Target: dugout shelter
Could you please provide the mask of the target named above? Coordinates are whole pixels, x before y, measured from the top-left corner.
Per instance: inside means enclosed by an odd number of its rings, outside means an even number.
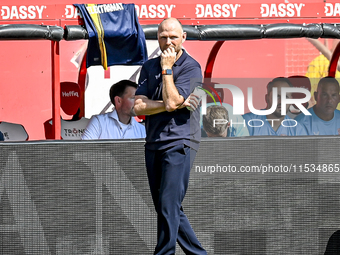
[[[0,144],[0,251],[7,255],[30,254],[150,254],[154,247],[156,219],[144,169],[143,141],[60,141],[60,115],[65,116],[60,107],[60,82],[76,82],[83,93],[80,104],[81,114],[85,115],[87,110],[85,89],[86,71],[83,54],[78,67],[69,61],[87,41],[87,32],[81,18],[71,2],[60,0],[49,3],[39,0],[27,2],[16,0],[4,0],[0,6],[0,75],[0,121],[20,123],[26,128],[30,138],[28,142],[8,142]],[[199,238],[210,254],[322,254],[332,233],[340,228],[338,213],[340,209],[339,152],[339,141],[337,137],[272,137],[220,139],[203,139],[192,170],[188,193],[183,206]],[[340,39],[339,23],[340,4],[335,1],[312,0],[287,3],[279,1],[207,1],[201,2],[175,0],[169,4],[147,1],[135,1],[139,19],[148,41],[156,41],[157,23],[169,16],[180,18],[189,39],[184,45],[201,64],[206,79],[222,78],[232,70],[228,78],[271,79],[278,73],[284,76],[303,75],[307,64],[312,58],[300,60],[298,56],[310,45],[304,38]],[[43,141],[42,124],[52,117],[54,140]],[[338,46],[333,54],[329,74],[335,73],[340,51]],[[108,72],[102,71],[103,79],[117,74],[112,70]],[[262,100],[263,92],[259,87],[256,97]],[[272,65],[263,65],[269,59]],[[229,95],[223,91],[225,101]]]
[[[257,1],[233,1],[229,3],[207,2],[200,4],[191,1],[184,3],[176,0],[171,4],[155,4],[141,1],[135,2],[139,20],[143,27],[147,41],[156,40],[157,24],[164,18],[171,16],[179,18],[183,24],[188,36],[185,46],[198,60],[205,71],[205,78],[221,77],[236,78],[273,78],[279,72],[280,76],[303,75],[311,57],[299,59],[298,55],[304,55],[307,49],[315,55],[317,51],[305,40],[293,40],[304,38],[339,38],[338,20],[339,12],[339,4],[334,1],[314,1],[283,4],[279,1],[264,3]],[[43,140],[43,123],[53,117],[54,131],[59,135],[60,125],[59,115],[64,115],[60,110],[60,82],[77,82],[81,89],[81,116],[92,109],[90,105],[85,111],[85,83],[87,71],[81,57],[76,68],[70,61],[84,45],[88,36],[80,14],[72,4],[66,1],[55,1],[47,6],[43,1],[37,0],[24,4],[20,1],[2,3],[0,22],[1,57],[6,60],[1,63],[0,73],[2,77],[1,85],[1,120],[21,124],[25,127],[31,140]],[[111,78],[121,71],[110,71],[103,71],[104,82],[107,77]],[[333,60],[330,74],[334,73],[337,61]],[[259,89],[259,95],[255,95],[255,102],[264,92]],[[333,56],[336,60],[339,56],[336,51]],[[98,86],[91,93],[102,88]],[[133,73],[128,71],[127,77]],[[31,103],[33,96],[35,104]]]

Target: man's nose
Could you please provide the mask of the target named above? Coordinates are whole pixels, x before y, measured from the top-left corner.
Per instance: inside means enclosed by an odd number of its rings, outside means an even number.
[[[171,38],[168,37],[166,42],[168,46],[169,45],[171,44]]]

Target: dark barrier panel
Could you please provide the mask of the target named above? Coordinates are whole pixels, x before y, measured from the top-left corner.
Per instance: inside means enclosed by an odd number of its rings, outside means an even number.
[[[33,254],[82,254],[133,254],[144,255],[152,254],[156,235],[156,218],[149,191],[144,163],[144,152],[143,141],[126,141],[122,142],[106,141],[52,141],[0,144],[0,190],[1,194],[0,211],[0,253],[8,255]],[[189,188],[183,206],[201,242],[210,254],[226,255],[231,254],[322,254],[332,233],[340,228],[340,173],[340,137],[317,137],[287,138],[247,138],[203,140],[192,170]],[[179,250],[175,254],[184,254]]]
[[[0,40],[36,40],[43,39],[55,41],[59,41],[63,39],[64,33],[64,29],[58,26],[50,26],[31,24],[7,24],[5,25],[0,25]]]
[[[187,34],[187,40],[219,41],[230,40],[243,40],[269,38],[300,38],[304,37],[316,39],[320,37],[325,38],[340,38],[340,33],[338,24],[330,24],[326,23],[318,24],[299,24],[279,23],[277,24],[265,24],[261,25],[237,24],[207,25],[183,25],[183,29]],[[64,39],[68,41],[88,38],[87,30],[83,26],[77,25],[66,25],[65,28]],[[157,39],[158,25],[141,25],[145,34],[146,39],[153,40]]]

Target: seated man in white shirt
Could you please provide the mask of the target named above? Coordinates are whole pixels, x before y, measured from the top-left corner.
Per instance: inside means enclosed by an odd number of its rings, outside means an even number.
[[[82,140],[97,139],[128,139],[145,138],[146,134],[144,125],[137,122],[131,114],[131,110],[134,105],[135,97],[135,93],[138,85],[131,81],[127,80],[123,80],[111,86],[110,91],[110,99],[115,108],[112,112],[92,116],[82,136]]]

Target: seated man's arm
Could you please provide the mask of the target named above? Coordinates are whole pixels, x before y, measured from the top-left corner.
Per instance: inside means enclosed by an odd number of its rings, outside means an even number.
[[[325,45],[320,41],[318,39],[306,38],[307,42],[308,41],[319,51],[329,60],[331,59],[332,55],[332,53],[326,45]]]

